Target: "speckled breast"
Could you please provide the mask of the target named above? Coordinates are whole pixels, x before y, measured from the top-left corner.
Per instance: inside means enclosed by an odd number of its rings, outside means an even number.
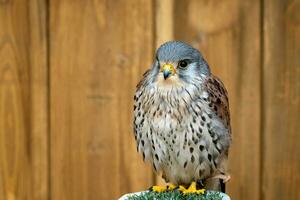
[[[202,104],[200,100],[193,102],[186,102],[181,98],[169,98],[167,96],[155,95],[157,96],[143,105],[136,113],[137,134],[138,150],[142,153],[144,158],[151,161],[156,171],[162,171],[163,176],[166,180],[175,184],[187,184],[195,180],[199,180],[209,176],[214,171],[215,167],[212,161],[212,156],[217,156],[218,152],[214,150],[210,136],[203,120],[209,123],[209,116],[204,111],[205,104]],[[146,97],[143,101],[147,102]]]

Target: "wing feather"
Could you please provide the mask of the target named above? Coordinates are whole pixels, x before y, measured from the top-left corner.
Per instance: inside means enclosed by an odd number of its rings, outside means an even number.
[[[230,117],[229,107],[228,94],[226,89],[224,85],[220,79],[215,76],[211,75],[212,76],[208,77],[204,83],[204,87],[208,94],[209,94],[208,99],[209,106],[214,114],[220,118],[224,125],[229,131],[231,135]]]

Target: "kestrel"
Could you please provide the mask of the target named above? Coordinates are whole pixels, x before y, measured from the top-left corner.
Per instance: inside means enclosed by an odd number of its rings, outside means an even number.
[[[222,184],[231,178],[227,173],[227,168],[228,150],[231,143],[231,131],[228,99],[226,90],[222,82],[215,76],[211,72],[209,66],[199,51],[187,44],[177,41],[170,41],[162,45],[158,48],[152,68],[145,72],[143,78],[137,86],[136,93],[134,97],[134,131],[137,144],[137,149],[143,156],[144,160],[149,160],[152,164],[154,169],[157,173],[162,172],[162,176],[166,182],[172,183],[172,187],[180,185],[187,186],[191,184],[189,189],[197,191],[195,188],[195,183],[203,182],[205,189],[223,190]]]

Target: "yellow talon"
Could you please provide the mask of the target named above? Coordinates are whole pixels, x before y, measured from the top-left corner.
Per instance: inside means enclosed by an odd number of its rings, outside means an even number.
[[[155,192],[159,192],[172,191],[177,188],[174,184],[170,184],[166,186],[153,186],[152,185],[151,190]]]
[[[188,189],[187,189],[183,186],[179,186],[179,191],[180,191],[184,194],[192,194],[190,193],[199,194],[204,194],[205,190],[206,189],[201,189],[197,190],[196,186],[196,182],[192,182]]]
[[[167,190],[167,187],[163,186],[153,186],[152,189],[154,192],[163,192]]]
[[[179,191],[183,192],[187,189],[185,187],[180,185],[179,187]]]
[[[177,187],[173,184],[169,184],[167,187],[169,191],[172,191]]]

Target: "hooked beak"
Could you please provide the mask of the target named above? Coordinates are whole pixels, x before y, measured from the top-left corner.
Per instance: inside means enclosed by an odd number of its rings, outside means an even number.
[[[162,70],[165,81],[170,75],[174,75],[176,72],[174,66],[171,64],[165,64],[162,66]]]

